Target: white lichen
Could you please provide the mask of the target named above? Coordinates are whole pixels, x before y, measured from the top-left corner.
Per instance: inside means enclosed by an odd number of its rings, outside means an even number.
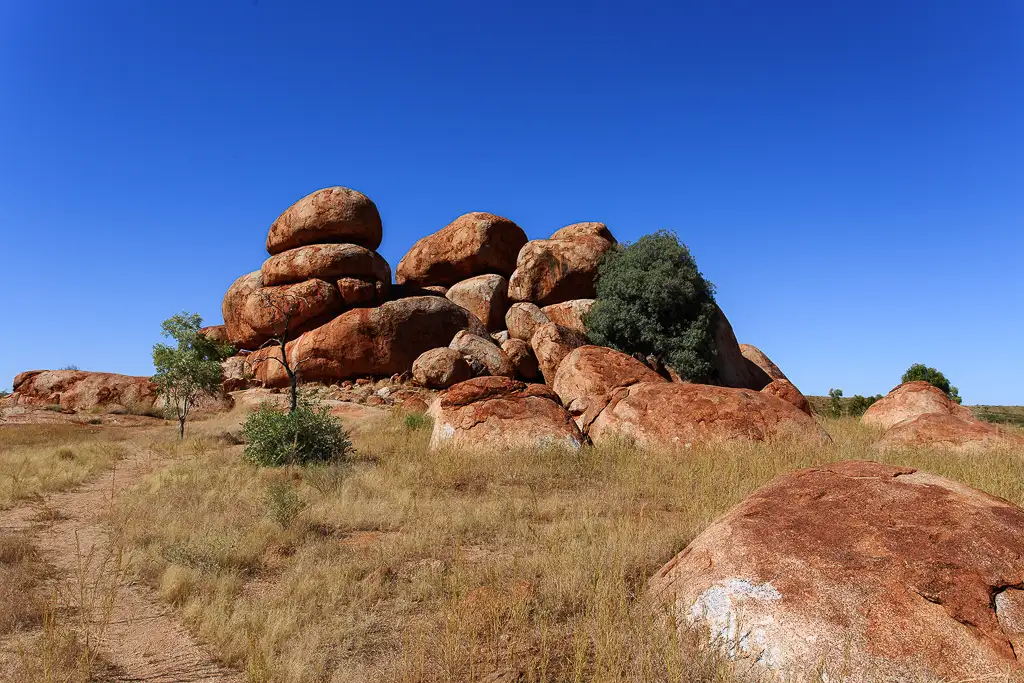
[[[691,606],[691,621],[708,629],[712,643],[723,648],[731,659],[751,656],[772,669],[778,660],[778,654],[769,645],[768,631],[775,619],[758,608],[758,604],[781,600],[784,596],[769,582],[756,584],[746,579],[732,578],[717,583],[704,591]]]

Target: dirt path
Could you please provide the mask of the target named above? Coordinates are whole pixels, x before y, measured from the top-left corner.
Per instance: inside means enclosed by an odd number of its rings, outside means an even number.
[[[50,495],[42,502],[0,512],[0,529],[29,532],[44,558],[55,566],[71,595],[94,604],[90,612],[104,613],[104,599],[109,605],[104,620],[108,623],[99,648],[103,659],[116,672],[104,680],[164,683],[221,682],[241,683],[246,679],[242,674],[218,665],[181,625],[167,606],[147,587],[132,583],[117,569],[118,559],[107,529],[99,520],[109,508],[115,492],[131,485],[153,470],[158,462],[150,451],[126,444],[132,450],[113,469],[73,490]]]

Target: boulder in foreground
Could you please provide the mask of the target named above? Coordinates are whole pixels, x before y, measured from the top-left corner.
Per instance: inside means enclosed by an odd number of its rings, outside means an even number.
[[[649,596],[671,608],[680,627],[696,627],[740,663],[736,667],[752,680],[818,680],[823,666],[828,679],[849,682],[951,680],[1015,680],[1024,670],[1014,651],[1024,653],[1024,589],[1024,509],[953,481],[913,469],[863,461],[849,461],[788,473],[757,490],[701,534],[650,580]]]

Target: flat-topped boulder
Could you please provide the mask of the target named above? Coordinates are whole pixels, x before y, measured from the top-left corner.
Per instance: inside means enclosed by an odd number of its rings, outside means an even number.
[[[377,207],[368,197],[352,189],[341,187],[328,187],[309,194],[292,205],[281,214],[270,227],[266,243],[267,253],[274,254],[310,244],[347,243],[359,245],[375,251],[382,241],[382,224]]]
[[[680,628],[707,634],[710,646],[722,648],[734,661],[742,680],[839,680],[855,683],[910,681],[1017,680],[1024,672],[1019,655],[1024,649],[1024,510],[1006,501],[924,471],[866,461],[848,461],[784,474],[756,491],[705,530],[648,582],[651,602],[669,606]]]
[[[517,448],[544,447],[579,448],[584,442],[584,438],[569,414],[559,403],[556,395],[544,385],[528,384],[505,377],[479,377],[453,386],[435,399],[429,411],[435,422],[430,441],[430,448],[450,447],[475,448]]]
[[[565,227],[553,234],[550,239],[530,241],[523,246],[516,259],[515,270],[509,280],[509,298],[515,301],[531,302],[543,306],[569,300],[593,298],[596,294],[595,283],[598,266],[604,254],[615,245],[615,241],[607,227],[600,223],[585,223]]]
[[[315,244],[296,248],[281,252],[267,259],[261,267],[264,286],[294,283],[312,279],[334,281],[344,277],[351,277],[391,284],[391,271],[387,261],[375,251],[353,244]]]
[[[223,300],[222,311],[229,341],[239,349],[253,350],[280,332],[285,326],[285,311],[292,309],[288,328],[295,334],[325,322],[341,310],[342,302],[336,285],[316,279],[294,284],[264,287],[260,270],[237,278],[228,290]]]
[[[954,402],[941,390],[924,381],[915,381],[901,384],[893,389],[884,397],[873,404],[866,410],[861,419],[863,424],[883,429],[887,429],[901,422],[914,419],[929,413],[948,415],[963,421],[976,421],[970,410]]]
[[[965,419],[959,415],[941,412],[932,412],[899,422],[886,430],[875,446],[881,450],[920,448],[937,449],[965,453],[984,450],[1011,448],[1020,449],[1024,454],[1024,435],[1002,430],[996,426],[973,418]]]

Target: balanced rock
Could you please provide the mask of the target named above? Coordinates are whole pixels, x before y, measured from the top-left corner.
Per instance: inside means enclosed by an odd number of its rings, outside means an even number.
[[[512,221],[489,213],[476,212],[463,215],[444,228],[417,241],[396,267],[396,279],[399,284],[426,286],[431,285],[451,285],[477,275],[492,273],[507,277],[515,269],[516,257],[527,239],[522,229]]]
[[[884,397],[873,404],[866,410],[861,419],[863,424],[880,428],[887,429],[901,422],[913,419],[925,414],[934,413],[952,416],[960,420],[971,421],[975,419],[970,410],[949,399],[944,392],[925,381],[915,381],[901,384],[893,389]]]
[[[629,439],[644,447],[667,446],[689,447],[731,441],[762,441],[791,440],[815,445],[829,442],[830,438],[812,418],[781,398],[755,391],[706,385],[669,382],[643,382],[613,391],[601,400],[591,400],[583,419],[583,428],[595,444],[612,439]]]
[[[538,306],[532,303],[522,302],[512,304],[508,310],[505,317],[506,326],[510,337],[523,340],[529,342],[538,326],[551,322]]]
[[[547,323],[537,327],[530,341],[530,345],[537,359],[540,370],[545,382],[549,385],[553,383],[557,369],[562,360],[573,350],[587,344],[586,338],[578,332],[554,323]]]
[[[809,416],[813,414],[810,404],[804,395],[787,379],[775,379],[760,391],[767,394],[777,397],[790,403]]]
[[[376,205],[366,196],[354,190],[341,187],[332,187],[319,190],[301,199],[282,213],[270,227],[266,245],[268,253],[274,254],[310,244],[345,243],[355,244],[371,249],[378,249],[382,239],[382,224]]]
[[[1024,673],[1019,653],[1023,644],[1024,510],[1006,501],[924,471],[866,461],[848,461],[788,473],[755,491],[703,532],[649,581],[649,596],[674,611],[679,628],[706,633],[712,646],[722,648],[748,680],[841,680],[845,682],[1015,680]]]
[[[222,311],[230,342],[240,349],[253,350],[282,331],[285,325],[287,311],[291,311],[289,329],[295,335],[327,320],[341,309],[341,301],[336,285],[320,280],[308,280],[298,284],[264,287],[260,270],[237,279],[228,290],[223,301]]]
[[[458,305],[468,310],[481,320],[489,331],[497,331],[505,328],[505,316],[509,306],[507,295],[508,281],[499,274],[484,274],[458,282],[448,289],[445,296]]]
[[[343,277],[352,277],[391,284],[391,272],[386,260],[376,252],[354,244],[315,244],[288,250],[272,256],[265,261],[261,269],[264,286],[300,282],[310,279],[333,281]]]
[[[558,231],[549,240],[536,240],[526,243],[518,254],[514,272],[510,278],[509,297],[515,301],[527,301],[543,306],[569,300],[592,298],[596,295],[595,282],[598,266],[603,256],[615,243],[606,227],[598,222],[568,226]]]
[[[448,445],[470,448],[508,448],[549,446],[579,448],[585,440],[570,415],[562,407],[553,393],[544,385],[528,384],[505,377],[479,377],[456,385],[439,395],[429,410],[435,422],[429,445],[434,449]]]
[[[749,344],[739,344],[739,350],[744,358],[766,374],[772,380],[788,380],[788,378],[774,362],[757,347]]]
[[[606,347],[587,345],[575,349],[568,353],[558,366],[551,387],[563,404],[575,416],[583,415],[591,402],[605,398],[609,392],[641,382],[654,383],[663,383],[667,381],[643,363],[630,356]]]
[[[110,373],[75,370],[62,370],[40,371],[21,372],[13,379],[13,389],[22,404],[57,405],[63,410],[72,411],[90,410],[110,406],[121,406],[134,413],[147,413],[153,410],[159,399],[159,388],[148,377],[132,376]]]
[[[470,379],[472,375],[470,367],[459,351],[449,348],[436,348],[424,352],[415,360],[412,366],[412,373],[413,381],[422,386],[432,389],[445,389],[453,385]]]
[[[535,381],[539,374],[539,365],[530,345],[523,340],[509,338],[501,343],[501,347],[511,362],[516,377],[528,381]]]
[[[456,334],[450,344],[449,348],[461,353],[476,376],[485,375],[511,377],[515,374],[512,364],[505,352],[488,337],[477,335],[463,329]]]
[[[586,334],[585,316],[589,313],[594,304],[595,299],[575,299],[545,306],[541,310],[551,322],[576,331],[582,334]]]

